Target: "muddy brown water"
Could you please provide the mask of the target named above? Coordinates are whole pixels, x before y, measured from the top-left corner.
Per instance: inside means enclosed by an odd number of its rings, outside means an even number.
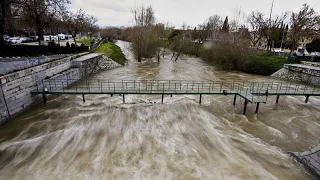
[[[259,115],[254,114],[255,106],[249,103],[246,116],[242,115],[244,101],[238,99],[235,109],[233,105],[233,96],[203,96],[202,106],[198,103],[199,97],[190,95],[166,96],[162,105],[160,95],[126,95],[126,104],[122,104],[122,97],[118,96],[98,95],[87,95],[85,104],[81,96],[61,95],[50,99],[46,106],[40,104],[6,123],[0,127],[0,179],[119,179],[264,179],[313,179],[285,152],[292,151],[303,151],[320,143],[320,99],[312,97],[308,104],[304,104],[304,97],[280,97],[280,103],[275,106],[275,97],[269,97],[267,104],[260,105]],[[227,72],[219,71],[197,58],[184,56],[176,62],[170,60],[170,53],[159,63],[154,60],[149,60],[142,63],[135,62],[126,42],[118,41],[129,60],[129,64],[124,67],[99,73],[91,76],[86,79],[135,80],[210,80],[256,82],[280,81],[268,77],[258,76],[235,72]]]

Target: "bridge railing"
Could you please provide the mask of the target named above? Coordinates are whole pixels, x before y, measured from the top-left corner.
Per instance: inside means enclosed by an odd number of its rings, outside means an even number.
[[[311,87],[304,85],[291,84],[275,82],[271,83],[261,82],[244,83],[238,82],[207,81],[196,81],[174,80],[129,80],[117,81],[96,79],[92,80],[82,80],[78,81],[77,79],[49,79],[37,82],[37,92],[59,93],[80,94],[92,93],[101,94],[226,94],[237,94],[251,102],[266,102],[267,95],[313,95],[315,94],[320,96],[320,88]]]
[[[76,82],[78,80],[68,79],[47,79],[49,80],[37,81],[37,91],[43,91],[45,87],[47,91],[63,91],[61,92],[69,91],[73,91],[77,93],[82,92],[91,92],[120,93],[118,92],[127,93],[205,93],[222,93],[225,91],[228,93],[244,92],[245,91],[250,92],[244,88],[243,83],[232,82],[212,81],[194,81],[172,80],[127,80],[121,81],[99,80],[84,80]]]
[[[269,94],[319,94],[320,92],[320,88],[318,87],[313,87],[306,85],[298,84],[294,84],[279,82],[268,83],[262,82],[260,83],[254,82],[250,84],[250,93],[253,94],[257,94],[266,93],[267,90]]]

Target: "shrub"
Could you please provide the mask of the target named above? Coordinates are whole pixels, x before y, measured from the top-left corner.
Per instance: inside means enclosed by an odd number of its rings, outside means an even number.
[[[205,60],[211,62],[216,66],[221,69],[226,70],[240,70],[241,68],[241,64],[249,59],[249,54],[250,56],[251,51],[248,45],[247,41],[241,39],[237,40],[227,39],[227,38],[217,42],[212,42],[211,47],[212,48],[202,48],[201,53],[201,57]]]
[[[201,48],[201,57],[206,61],[213,63],[217,67],[223,70],[240,71],[252,74],[264,75],[268,76],[272,74],[283,67],[284,63],[286,62],[286,58],[267,54],[256,51],[250,48],[247,40],[230,35],[225,36],[216,43],[209,49]]]
[[[275,72],[282,68],[286,61],[286,58],[284,57],[277,56],[266,54],[262,54],[254,53],[250,55],[248,60],[244,62],[240,69],[240,71],[246,72],[246,73],[262,75],[269,76]]]

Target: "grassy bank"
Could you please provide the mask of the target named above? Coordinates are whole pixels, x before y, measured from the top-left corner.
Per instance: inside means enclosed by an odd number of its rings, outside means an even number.
[[[86,39],[77,39],[77,44],[80,45],[83,43],[83,44],[87,46],[91,46],[91,43],[89,38],[84,38]],[[94,39],[95,38],[91,39],[94,40]]]
[[[99,48],[94,51],[94,52],[99,53],[101,53],[117,62],[118,63],[122,65],[126,62],[125,55],[124,55],[121,50],[120,47],[111,42],[109,42],[101,44]]]

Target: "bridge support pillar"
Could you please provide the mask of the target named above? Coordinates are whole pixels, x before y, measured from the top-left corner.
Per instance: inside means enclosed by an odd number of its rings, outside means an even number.
[[[256,110],[255,113],[257,114],[259,110],[259,108],[260,102],[258,102],[256,106]]]
[[[202,101],[202,94],[200,94],[199,104],[200,103],[201,105]]]
[[[123,102],[125,105],[125,94],[121,94],[123,95]]]
[[[248,102],[249,101],[245,100],[244,107],[243,115],[247,114],[246,113],[247,106]]]
[[[164,94],[162,94],[162,99],[161,103],[163,104],[164,98]]]
[[[277,95],[276,104],[278,104],[280,95]]]
[[[44,104],[46,104],[46,102],[47,102],[45,93],[42,93],[43,99]]]
[[[310,96],[308,94],[306,97],[305,103],[309,103],[308,102]]]
[[[113,94],[111,94],[111,97],[113,97]]]
[[[83,103],[85,103],[85,96],[86,95],[82,94]]]
[[[171,95],[170,93],[170,97],[173,97],[172,93]]]
[[[237,95],[235,95],[234,98],[233,106],[237,105],[236,104],[236,101]]]

